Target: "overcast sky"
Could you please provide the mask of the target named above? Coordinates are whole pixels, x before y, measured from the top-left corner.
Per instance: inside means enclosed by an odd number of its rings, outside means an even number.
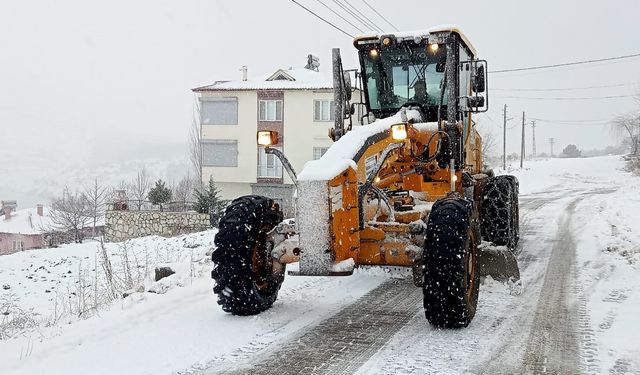
[[[332,28],[288,0],[252,1],[245,0],[163,1],[26,0],[1,2],[0,14],[0,173],[28,184],[37,175],[55,176],[57,169],[140,160],[151,157],[177,158],[185,154],[194,96],[189,89],[219,80],[238,79],[241,65],[249,66],[249,77],[257,77],[281,67],[303,67],[309,52],[320,57],[321,70],[329,70],[331,47],[341,47],[345,65],[355,68],[356,56],[350,38]],[[460,26],[492,70],[549,64],[640,53],[639,2],[635,1],[449,1],[396,1],[366,0],[399,29],[413,30],[451,22]],[[538,152],[548,151],[548,137],[557,139],[556,153],[569,143],[576,143],[581,148],[600,148],[615,143],[605,122],[617,114],[638,107],[631,98],[584,100],[529,100],[510,97],[596,97],[634,94],[640,90],[640,57],[621,61],[524,73],[492,74],[489,81],[491,111],[478,121],[500,135],[502,105],[507,104],[513,128],[508,135],[509,151],[517,151],[522,110],[529,117],[555,121],[560,120],[568,123],[539,122],[536,133]],[[317,0],[297,0],[353,34],[360,33],[326,9]],[[348,0],[385,29],[392,28],[369,10],[362,0]],[[568,91],[507,91],[503,90],[574,88],[624,84],[619,87]],[[12,181],[0,177],[0,199],[10,199]],[[30,160],[29,173],[19,173],[25,161]],[[339,10],[333,0],[322,0],[327,5]]]

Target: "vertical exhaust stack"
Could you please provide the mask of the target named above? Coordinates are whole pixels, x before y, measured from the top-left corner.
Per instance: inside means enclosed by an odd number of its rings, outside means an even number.
[[[342,65],[340,53],[340,48],[332,48],[332,55],[333,78],[334,94],[334,121],[335,121],[332,138],[335,141],[339,140],[341,136],[345,134],[344,127],[344,115],[342,106],[344,101],[342,78],[343,80],[342,71]]]

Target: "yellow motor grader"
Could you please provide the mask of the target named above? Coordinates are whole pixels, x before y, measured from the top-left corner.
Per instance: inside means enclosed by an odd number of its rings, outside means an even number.
[[[346,276],[359,266],[384,266],[405,267],[412,272],[415,285],[423,288],[425,316],[435,326],[452,328],[467,326],[475,314],[481,272],[508,278],[520,278],[513,251],[518,241],[518,182],[514,176],[496,176],[483,168],[481,140],[471,114],[488,110],[487,62],[477,59],[475,48],[457,28],[441,27],[423,31],[360,36],[353,43],[359,54],[360,68],[356,73],[366,113],[353,124],[356,105],[350,105],[352,89],[349,74],[343,70],[339,50],[333,50],[333,63],[336,124],[329,134],[335,142],[320,159],[308,162],[299,174],[295,173],[282,152],[272,146],[278,143],[278,133],[271,131],[258,131],[257,143],[281,160],[297,188],[295,220],[283,220],[281,209],[271,198],[253,195],[237,198],[229,205],[220,221],[213,254],[215,290],[223,310],[238,315],[252,315],[268,309],[274,302],[284,278],[287,264],[299,262],[299,267],[289,275]],[[479,246],[483,240],[510,250],[484,253]],[[375,122],[361,124],[374,116]]]

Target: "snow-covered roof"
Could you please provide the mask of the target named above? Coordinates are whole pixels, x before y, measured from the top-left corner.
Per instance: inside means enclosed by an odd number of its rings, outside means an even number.
[[[38,216],[36,208],[31,208],[23,209],[12,212],[9,219],[6,219],[4,215],[0,216],[0,233],[29,234],[41,234],[45,228],[51,225],[50,214],[50,207],[43,207],[43,216]]]
[[[325,72],[318,72],[313,70],[302,68],[295,69],[280,69],[266,76],[256,79],[249,79],[245,81],[240,80],[234,81],[218,81],[210,85],[198,87],[191,90],[195,92],[216,91],[262,90],[293,90],[316,89],[333,89],[333,81],[332,74]]]
[[[409,31],[395,32],[372,33],[356,36],[354,39],[354,45],[358,40],[365,39],[379,38],[383,35],[393,35],[397,38],[406,38],[420,36],[428,36],[430,34],[440,32],[454,32],[460,35],[463,40],[475,56],[477,56],[475,48],[458,26],[451,24],[443,24],[426,29]]]

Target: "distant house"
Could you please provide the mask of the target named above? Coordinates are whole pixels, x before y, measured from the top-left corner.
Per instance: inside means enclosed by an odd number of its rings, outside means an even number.
[[[10,254],[24,250],[42,248],[45,244],[43,234],[43,228],[50,227],[49,209],[40,204],[35,208],[16,210],[17,206],[15,201],[2,201],[0,211],[0,251],[0,255]]]
[[[63,243],[73,242],[74,238],[73,233],[57,230],[51,218],[51,209],[40,204],[35,208],[30,208],[17,210],[17,206],[16,201],[0,201],[0,255],[4,255],[26,250],[50,247]],[[100,218],[97,224],[95,233],[92,227],[85,227],[82,231],[83,237],[90,237],[102,233],[104,225],[104,218]]]
[[[200,104],[200,128],[202,143],[202,176],[205,184],[212,175],[223,199],[232,199],[242,195],[255,194],[269,196],[280,203],[286,214],[293,214],[292,205],[294,186],[279,160],[256,145],[256,130],[275,130],[279,132],[279,142],[275,147],[285,152],[295,170],[299,173],[307,161],[320,158],[333,142],[327,133],[334,125],[333,79],[330,71],[322,72],[310,64],[305,68],[278,69],[264,77],[253,79],[247,78],[247,70],[244,66],[242,80],[234,81],[218,81],[213,84],[192,89],[198,96]]]

